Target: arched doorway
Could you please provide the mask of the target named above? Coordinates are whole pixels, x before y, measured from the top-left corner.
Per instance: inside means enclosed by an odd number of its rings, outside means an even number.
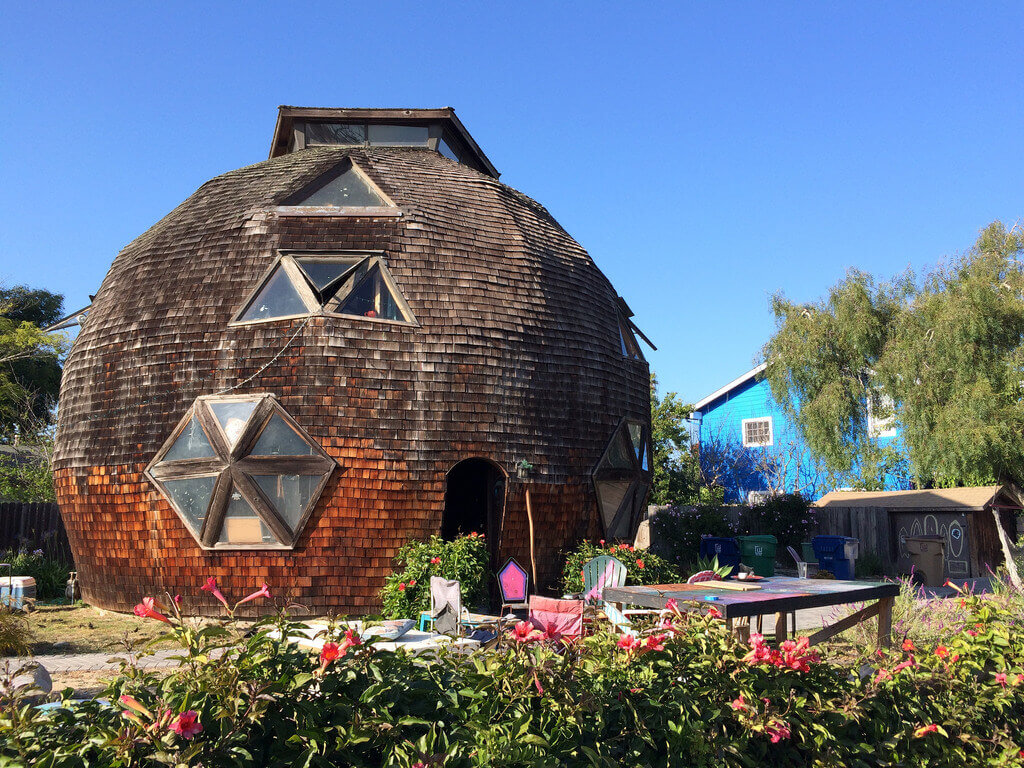
[[[461,533],[482,532],[486,537],[493,561],[498,549],[502,516],[504,508],[506,480],[504,472],[495,464],[488,460],[480,458],[471,458],[459,462],[450,469],[446,478],[445,505],[440,536],[449,541]]]

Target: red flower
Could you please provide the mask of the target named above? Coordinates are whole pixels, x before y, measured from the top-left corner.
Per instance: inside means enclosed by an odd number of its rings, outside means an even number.
[[[512,639],[519,643],[525,643],[534,642],[542,639],[545,635],[531,623],[527,621],[519,621],[513,628],[510,633]]]
[[[439,564],[442,560],[438,557],[432,557],[430,561],[431,564]]]
[[[766,732],[770,737],[770,741],[774,744],[779,743],[782,739],[787,739],[791,737],[791,732],[788,723],[781,721],[773,721],[764,727]]]
[[[666,601],[665,610],[678,614],[679,613],[678,604],[674,598],[670,598],[670,599]]]
[[[908,638],[903,641],[902,650],[906,652],[912,652],[916,650],[913,641]]]
[[[214,597],[224,605],[224,607],[230,611],[230,608],[224,596],[219,589],[215,577],[209,577],[206,582],[201,588],[202,590],[210,592]]]
[[[712,617],[717,619],[722,617],[722,613],[718,609],[711,605],[708,610],[708,616]]]
[[[643,569],[644,567],[644,563],[642,559],[636,559],[636,564],[638,568]]]
[[[661,651],[665,650],[664,641],[667,635],[663,634],[655,634],[647,637],[644,642],[644,649],[652,651]]]
[[[144,597],[142,602],[136,605],[134,609],[135,615],[144,618],[152,618],[170,624],[170,620],[164,615],[155,609],[156,604],[154,598],[150,597]]]
[[[605,546],[606,541],[602,539],[602,540],[599,541],[600,546]]]
[[[941,645],[936,648],[934,652],[936,656],[943,659],[948,658],[949,654],[948,649],[944,646]]]
[[[743,710],[747,708],[747,705],[745,701],[745,697],[741,694],[738,698],[734,699],[730,704],[730,705],[733,710]]]
[[[325,666],[331,662],[336,660],[342,656],[343,654],[339,645],[333,642],[325,642],[320,653],[320,660],[322,665]]]
[[[912,667],[916,667],[916,661],[912,655],[908,659],[902,662],[896,666],[893,670],[893,675],[897,674],[904,669]]]
[[[616,545],[612,545],[609,549],[609,552],[612,553],[616,552],[618,548]]]
[[[236,606],[243,604],[261,597],[271,598],[271,594],[268,585],[264,582],[263,582],[260,589],[240,600]]]
[[[1005,688],[1007,683],[1007,677],[1006,673],[1000,672],[1000,673],[994,673],[995,681],[1001,685],[1001,687]]]
[[[185,739],[191,739],[203,731],[203,727],[198,720],[198,714],[193,709],[179,714],[169,725],[169,729]]]
[[[935,724],[930,724],[921,727],[915,730],[913,734],[914,738],[920,738],[930,733],[934,733],[938,730],[938,726]]]
[[[892,674],[887,670],[883,668],[879,670],[875,679],[876,684],[892,677]]]
[[[618,641],[617,646],[620,648],[630,652],[641,647],[641,642],[634,635],[627,633],[623,633]]]
[[[406,582],[401,582],[398,587],[399,591],[404,592],[406,588]]]

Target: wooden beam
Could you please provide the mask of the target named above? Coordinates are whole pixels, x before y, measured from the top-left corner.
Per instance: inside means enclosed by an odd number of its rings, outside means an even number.
[[[891,617],[891,604],[894,598],[883,598],[878,601],[860,610],[809,636],[810,645],[814,645],[825,641],[868,619],[878,615],[882,601],[887,600],[890,604],[890,619]]]
[[[891,644],[892,611],[894,603],[894,598],[882,598],[877,602],[879,622],[878,625],[878,648],[889,648]]]

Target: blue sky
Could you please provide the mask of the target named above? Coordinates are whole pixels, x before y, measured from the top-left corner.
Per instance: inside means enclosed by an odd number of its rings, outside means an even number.
[[[1024,3],[996,3],[575,3],[476,5],[405,3],[320,4],[222,3],[126,4],[6,3],[0,48],[0,282],[33,284],[64,293],[69,310],[87,303],[118,250],[218,173],[266,159],[278,105],[453,107],[508,183],[542,202],[589,252],[637,313],[635,319],[660,348],[648,356],[665,389],[695,401],[747,369],[773,328],[767,298],[777,289],[798,300],[814,300],[853,266],[886,276],[910,266],[920,268],[966,248],[988,221],[1024,218]]]

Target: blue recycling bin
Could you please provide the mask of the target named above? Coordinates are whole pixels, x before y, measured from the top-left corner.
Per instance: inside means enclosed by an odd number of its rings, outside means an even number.
[[[859,539],[841,536],[819,535],[812,540],[812,544],[818,563],[819,570],[829,571],[839,580],[854,580],[855,564],[859,549]]]
[[[706,559],[717,557],[720,566],[733,566],[730,575],[734,573],[741,561],[741,551],[737,539],[729,537],[701,536],[699,551],[701,558]]]

